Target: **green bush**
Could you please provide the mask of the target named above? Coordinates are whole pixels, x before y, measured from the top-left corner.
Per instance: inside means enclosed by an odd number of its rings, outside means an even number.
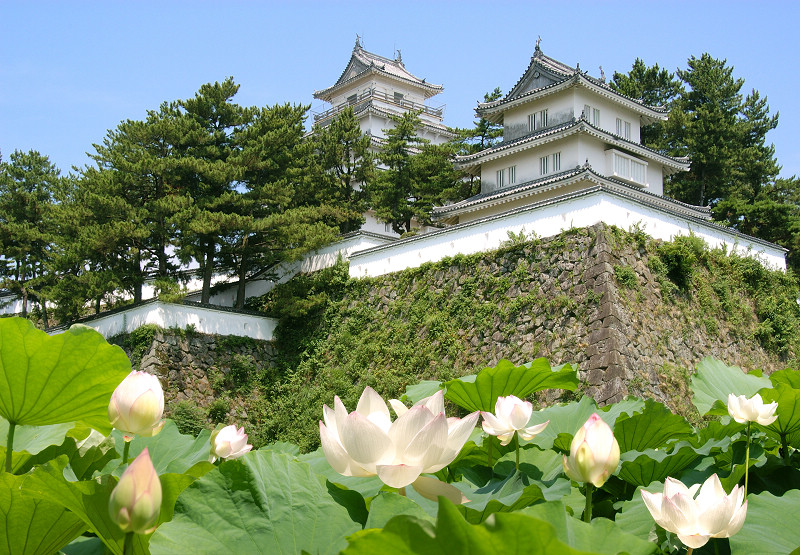
[[[174,403],[167,412],[169,417],[173,420],[181,433],[196,436],[207,427],[207,417],[206,413],[202,408],[190,401],[185,400]]]
[[[214,424],[225,423],[227,420],[227,415],[230,410],[230,402],[226,397],[221,397],[214,400],[209,406],[208,411],[208,415]]]

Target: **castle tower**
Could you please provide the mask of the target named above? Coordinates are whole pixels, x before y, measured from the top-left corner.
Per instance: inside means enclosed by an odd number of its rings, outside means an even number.
[[[421,126],[418,132],[419,136],[437,145],[455,136],[448,127],[442,124],[443,107],[433,108],[424,104],[428,99],[442,92],[443,86],[429,83],[409,72],[405,67],[399,49],[394,60],[366,51],[357,37],[349,62],[334,85],[314,93],[314,98],[330,103],[332,107],[324,112],[314,116],[315,125],[325,127],[346,107],[352,107],[364,133],[374,137],[377,148],[385,134],[383,130],[394,127],[389,115],[400,115],[411,110],[420,111]]]

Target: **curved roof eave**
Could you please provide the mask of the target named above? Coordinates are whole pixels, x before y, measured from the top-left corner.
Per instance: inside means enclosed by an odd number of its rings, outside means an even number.
[[[688,171],[690,163],[681,159],[667,156],[645,146],[622,138],[594,126],[582,118],[577,120],[573,119],[564,124],[532,133],[474,154],[456,157],[455,164],[461,169],[470,170],[478,167],[483,163],[490,161],[505,155],[522,151],[581,132],[589,134],[601,139],[609,144],[635,153],[645,158],[655,161],[676,171]]]
[[[606,188],[617,189],[628,196],[635,197],[652,206],[657,206],[661,209],[710,222],[710,210],[705,207],[696,207],[661,195],[657,195],[615,179],[600,175],[588,166],[581,166],[553,175],[489,193],[483,193],[460,202],[434,209],[434,216],[438,219],[450,218],[458,215],[472,212],[518,200],[577,183],[584,180]]]
[[[436,95],[443,91],[443,85],[430,84],[416,78],[412,79],[402,77],[391,73],[381,69],[376,66],[371,66],[351,78],[319,91],[313,92],[313,97],[325,101],[330,102],[332,97],[337,93],[344,89],[351,86],[360,80],[366,78],[371,75],[380,75],[386,78],[414,86],[423,92],[426,99]]]
[[[668,112],[663,108],[646,105],[637,100],[617,92],[605,85],[582,73],[575,74],[543,87],[529,91],[513,98],[503,99],[488,103],[479,103],[475,111],[478,115],[498,124],[502,119],[503,113],[509,109],[522,105],[575,86],[583,86],[609,99],[622,103],[628,108],[633,110],[646,120],[659,121],[665,121],[668,117]]]

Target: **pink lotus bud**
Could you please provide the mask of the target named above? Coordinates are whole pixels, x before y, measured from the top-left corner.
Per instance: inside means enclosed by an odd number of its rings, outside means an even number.
[[[118,524],[123,532],[132,532],[140,534],[148,534],[156,529],[160,511],[162,498],[162,489],[159,477],[154,468],[146,447],[134,460],[124,472],[111,494],[109,502],[109,510],[112,520]]]
[[[225,427],[216,429],[212,434],[210,438],[211,446],[211,457],[213,461],[217,458],[226,459],[235,459],[241,457],[252,449],[252,445],[247,444],[248,436],[244,432],[243,427],[237,429],[233,424]]]
[[[616,470],[620,457],[619,445],[610,427],[602,420],[598,414],[594,413],[578,431],[571,442],[569,457],[563,455],[563,465],[565,473],[572,479],[580,482],[591,483],[596,487],[601,487]]]
[[[109,419],[113,427],[123,432],[128,436],[137,435],[148,437],[156,435],[162,428],[164,424],[162,417],[164,406],[164,396],[162,387],[157,377],[146,372],[138,371],[133,371],[119,384],[112,395],[108,409]]]

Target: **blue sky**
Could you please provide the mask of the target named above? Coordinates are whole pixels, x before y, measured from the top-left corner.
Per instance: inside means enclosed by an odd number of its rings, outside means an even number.
[[[86,153],[123,119],[143,119],[148,109],[158,109],[159,103],[193,96],[202,84],[232,77],[242,86],[235,100],[242,105],[307,104],[319,112],[326,108],[312,93],[333,84],[347,64],[357,34],[361,35],[366,49],[391,58],[399,48],[408,70],[432,83],[443,84],[446,91],[428,101],[431,106],[446,105],[445,124],[464,127],[472,125],[476,102],[497,85],[507,92],[527,66],[538,35],[545,54],[598,76],[601,64],[609,79],[614,71],[628,72],[636,57],[669,69],[686,68],[687,58],[707,52],[735,67],[734,75],[745,79],[745,90],[757,89],[768,98],[772,113],[780,112],[780,126],[767,137],[776,147],[783,176],[800,175],[798,70],[800,2],[765,1],[622,2],[618,1],[430,2],[247,2],[161,1],[53,2],[0,0],[0,147],[5,159],[14,150],[36,149],[49,156],[63,172],[89,162]]]

